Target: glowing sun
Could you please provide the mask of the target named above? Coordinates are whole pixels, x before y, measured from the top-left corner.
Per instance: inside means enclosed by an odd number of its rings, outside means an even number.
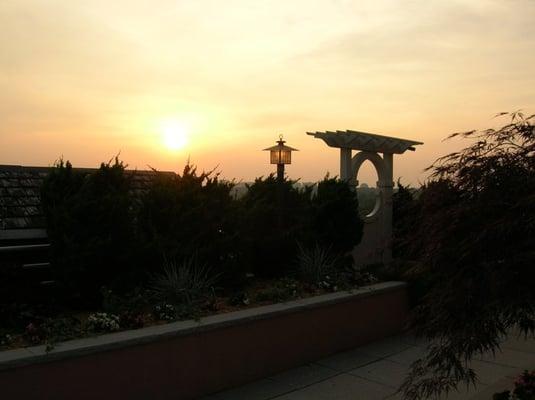
[[[163,142],[166,147],[171,150],[179,150],[186,146],[188,142],[188,130],[186,125],[176,120],[166,121],[161,124],[161,130]]]

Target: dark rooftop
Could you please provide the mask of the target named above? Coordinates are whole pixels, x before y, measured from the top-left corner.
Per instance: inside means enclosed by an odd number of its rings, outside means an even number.
[[[0,239],[10,231],[12,235],[23,230],[31,230],[36,235],[44,235],[45,219],[40,204],[40,193],[41,185],[51,169],[50,167],[38,167],[7,165],[0,165]],[[140,194],[147,191],[150,184],[158,174],[174,174],[170,172],[127,170],[127,173],[133,174],[133,193]],[[89,173],[97,170],[86,168],[75,168],[75,170]]]

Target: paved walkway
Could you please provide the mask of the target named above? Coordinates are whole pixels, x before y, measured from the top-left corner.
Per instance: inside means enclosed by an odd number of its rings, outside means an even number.
[[[348,351],[243,386],[206,397],[202,400],[309,400],[402,399],[396,390],[404,379],[410,364],[425,353],[425,343],[408,336],[397,336]],[[525,340],[511,337],[502,344],[502,351],[494,357],[483,357],[473,362],[473,367],[478,374],[481,383],[476,388],[466,392],[465,388],[448,396],[447,400],[468,399],[477,400],[492,399],[492,393],[510,388],[515,377],[525,369],[535,369],[535,340]]]

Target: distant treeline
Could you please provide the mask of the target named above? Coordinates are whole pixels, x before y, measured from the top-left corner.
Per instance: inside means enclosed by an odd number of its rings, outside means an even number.
[[[379,192],[378,188],[369,186],[365,184],[363,184],[357,187],[358,208],[360,216],[364,216],[370,213],[373,209]],[[249,185],[253,184],[250,182],[240,182],[235,184],[234,184],[231,190],[231,195],[237,198],[241,198],[246,195]],[[292,184],[297,190],[304,190],[308,187],[312,189],[312,194],[316,193],[318,182],[303,182],[297,181]],[[407,190],[412,191],[417,197],[418,189],[407,188]],[[394,194],[399,189],[394,188]]]

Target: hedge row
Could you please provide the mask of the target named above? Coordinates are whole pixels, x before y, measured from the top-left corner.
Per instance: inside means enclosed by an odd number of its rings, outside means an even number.
[[[161,270],[164,258],[180,260],[194,257],[220,275],[222,283],[227,286],[240,285],[247,272],[263,277],[281,276],[290,273],[295,264],[297,246],[313,246],[317,244],[330,249],[333,253],[342,255],[359,243],[362,235],[362,222],[358,213],[357,195],[344,182],[328,177],[318,183],[315,191],[312,186],[299,190],[293,181],[278,182],[274,176],[259,178],[249,185],[244,196],[237,198],[232,194],[233,183],[221,181],[215,173],[199,173],[192,165],[186,165],[182,174],[157,174],[145,194],[137,194],[131,189],[135,173],[125,171],[125,165],[117,159],[110,163],[104,163],[94,172],[79,172],[68,162],[59,161],[51,171],[42,188],[42,204],[47,220],[47,227],[52,246],[51,256],[55,277],[70,296],[89,302],[98,301],[103,286],[119,291],[126,291],[146,284],[152,275]]]

